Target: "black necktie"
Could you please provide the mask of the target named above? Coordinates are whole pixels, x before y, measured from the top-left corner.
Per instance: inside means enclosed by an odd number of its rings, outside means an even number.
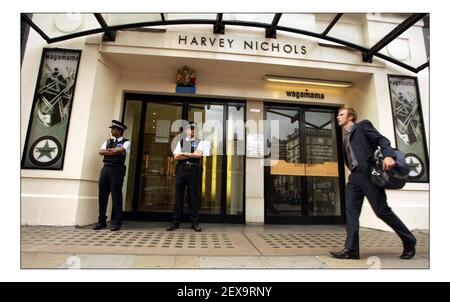
[[[195,150],[195,142],[193,139],[191,142],[191,152],[192,154]]]

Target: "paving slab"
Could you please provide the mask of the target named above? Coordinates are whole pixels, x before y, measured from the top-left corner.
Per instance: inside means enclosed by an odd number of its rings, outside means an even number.
[[[195,256],[136,256],[132,265],[131,268],[156,268],[179,269],[188,269],[199,268],[199,257]]]
[[[328,254],[330,251],[342,249],[346,236],[345,232],[329,232],[324,231],[320,232],[244,232],[249,240],[258,250],[263,255],[313,255]],[[398,251],[400,255],[404,247],[395,233],[374,231],[364,231],[360,233],[361,253],[385,253]],[[417,237],[418,243],[416,247],[418,252],[426,252],[428,249],[428,240],[426,235],[420,234]]]
[[[204,232],[198,233],[183,226],[173,232],[167,232],[161,223],[144,224],[132,223],[125,223],[123,229],[118,232],[112,232],[108,229],[94,232],[91,228],[25,226],[21,228],[22,268],[215,268],[359,268],[363,269],[372,268],[429,268],[430,259],[429,252],[429,233],[425,231],[414,231],[418,241],[416,248],[418,256],[408,261],[398,259],[403,247],[396,233],[361,228],[360,234],[361,248],[361,260],[341,260],[333,258],[328,254],[330,250],[340,250],[346,237],[345,228],[341,226],[236,225],[202,224]]]
[[[136,256],[132,255],[125,255],[87,254],[78,254],[73,256],[69,259],[68,263],[62,265],[58,268],[68,268],[95,269],[102,269],[106,268],[119,269],[123,269],[130,268],[132,265]]]
[[[267,268],[278,268],[301,269],[310,269],[327,268],[331,267],[325,263],[315,256],[264,256],[260,258]]]
[[[73,254],[44,253],[30,252],[21,252],[21,269],[40,269],[57,268],[61,265],[65,264],[68,260]]]
[[[380,258],[376,256],[366,255],[361,255],[361,259],[357,260],[339,259],[326,255],[321,255],[317,257],[331,268],[344,269],[385,269],[394,268],[393,266],[387,263],[383,262]]]
[[[199,262],[200,268],[264,268],[266,267],[264,263],[260,257],[251,256],[253,257],[200,257]]]
[[[399,258],[399,255],[381,255],[380,258],[382,259],[383,263],[385,263],[395,268],[406,269],[429,269],[430,267],[429,259],[426,258],[419,255],[417,255],[411,259],[405,260]]]
[[[108,230],[95,231],[89,230],[61,230],[56,229],[52,232],[48,230],[28,232],[22,232],[22,250],[26,252],[43,252],[89,254],[113,254],[136,255],[184,255],[244,256],[259,255],[259,253],[243,234],[238,232],[209,232],[179,231],[175,232],[157,231],[126,231],[112,232]]]

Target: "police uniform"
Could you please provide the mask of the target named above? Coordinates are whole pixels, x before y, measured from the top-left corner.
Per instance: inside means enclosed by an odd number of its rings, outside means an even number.
[[[96,230],[106,227],[106,213],[109,195],[111,192],[112,198],[111,230],[115,231],[120,229],[122,220],[122,206],[123,202],[122,187],[126,170],[125,161],[126,155],[130,150],[130,141],[122,137],[115,137],[104,142],[100,149],[105,150],[112,148],[121,147],[125,149],[123,153],[112,155],[103,155],[103,161],[104,165],[101,171],[99,179],[99,213],[98,222],[94,228]],[[112,125],[108,128],[117,128],[125,130],[127,127],[119,121],[113,120]]]
[[[176,181],[175,204],[172,222],[167,229],[170,231],[179,227],[179,224],[182,218],[185,192],[187,188],[189,204],[189,218],[193,229],[198,232],[202,229],[198,226],[199,220],[199,213],[200,201],[198,195],[199,180],[201,179],[200,158],[188,158],[190,159],[178,160],[176,168]],[[203,152],[203,142],[197,139],[187,137],[178,142],[174,151],[174,155],[185,153],[194,153],[195,151],[199,151]]]

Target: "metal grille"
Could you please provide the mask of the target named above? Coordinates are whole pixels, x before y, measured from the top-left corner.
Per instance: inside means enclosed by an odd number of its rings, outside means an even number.
[[[82,229],[54,228],[29,228],[22,232],[22,249],[26,251],[76,252],[109,253],[165,254],[181,255],[185,254],[224,255],[236,255],[240,254],[249,255],[255,255],[257,253],[242,233],[206,232],[199,233],[193,232],[139,231],[130,230],[132,231],[123,230],[116,232],[112,232],[106,229],[97,231]]]
[[[263,255],[292,254],[304,254],[319,253],[317,254],[327,253],[331,250],[336,250],[343,247],[346,237],[346,233],[326,233],[321,232],[317,233],[264,233],[248,234],[249,239]],[[360,232],[360,244],[362,252],[393,252],[400,251],[403,247],[401,241],[396,234],[388,232],[368,231],[370,232]],[[428,250],[428,236],[418,233],[415,235],[418,240],[416,250],[424,252]]]
[[[206,231],[199,233],[192,231],[180,231],[170,232],[158,230],[123,230],[116,232],[112,232],[108,229],[97,231],[86,229],[75,229],[67,227],[22,227],[22,251],[33,252],[96,253],[121,254],[183,255],[289,255],[326,254],[331,250],[342,248],[346,237],[345,231],[313,231],[299,232],[269,231],[249,231],[245,230],[231,231]],[[390,253],[402,251],[402,243],[395,233],[369,230],[360,232],[360,238],[361,252],[386,252]],[[418,241],[416,248],[418,252],[428,252],[428,234],[417,232],[415,234]]]
[[[130,247],[171,248],[219,248],[234,249],[235,246],[229,235],[225,233],[205,233],[201,234],[193,233],[175,233],[148,231],[131,231],[111,232],[108,230],[96,231],[60,230],[35,230],[25,233],[22,240],[22,244],[27,245],[70,245],[93,246]]]

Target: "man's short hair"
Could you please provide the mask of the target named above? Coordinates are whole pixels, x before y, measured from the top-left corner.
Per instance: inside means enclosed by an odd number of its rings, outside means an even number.
[[[355,109],[353,108],[343,108],[339,111],[346,110],[347,110],[348,116],[352,116],[353,117],[352,121],[355,122],[356,122],[357,118],[357,114]]]

